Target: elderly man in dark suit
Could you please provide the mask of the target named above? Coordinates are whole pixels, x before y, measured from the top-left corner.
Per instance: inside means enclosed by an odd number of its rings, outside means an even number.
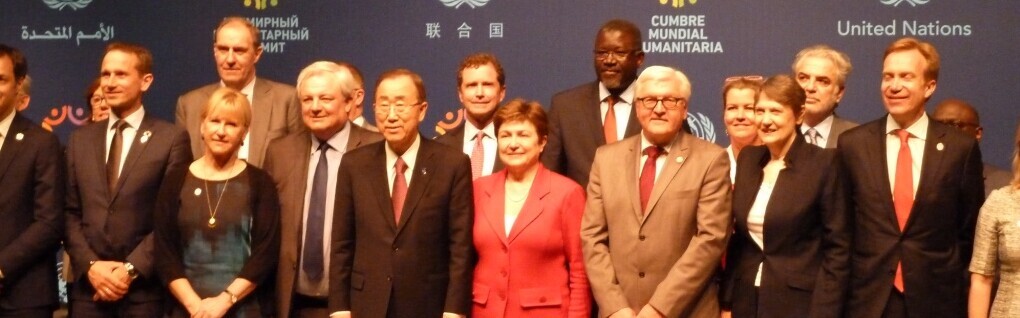
[[[339,166],[345,153],[365,145],[382,140],[380,135],[349,123],[347,114],[355,103],[356,83],[350,71],[333,62],[322,61],[311,64],[299,73],[297,85],[303,120],[309,132],[294,133],[270,142],[263,168],[272,177],[280,195],[281,238],[280,261],[277,270],[277,289],[276,300],[278,317],[324,317],[328,315],[326,306],[329,284],[327,269],[329,265],[330,235]]]
[[[188,148],[188,134],[183,130],[146,113],[141,98],[153,81],[151,53],[142,46],[115,42],[107,47],[101,69],[102,89],[112,112],[108,119],[78,128],[70,137],[67,150],[68,180],[66,205],[67,217],[67,247],[78,280],[69,294],[74,317],[152,317],[161,315],[165,290],[154,272],[153,245],[153,212],[157,193],[175,178],[180,178],[193,159]]]
[[[383,73],[376,84],[375,99],[376,122],[386,141],[363,147],[346,154],[340,166],[333,222],[331,249],[329,308],[334,317],[463,317],[470,311],[473,257],[472,231],[474,214],[470,162],[463,153],[420,136],[417,128],[427,109],[425,89],[420,76],[406,69],[397,69]]]
[[[181,96],[178,100],[176,110],[176,125],[187,130],[191,138],[191,149],[193,156],[198,157],[202,155],[205,149],[199,129],[201,121],[201,113],[205,104],[216,89],[225,86],[244,93],[252,106],[252,118],[250,127],[238,155],[242,159],[257,167],[261,167],[267,147],[268,141],[303,129],[300,116],[300,111],[294,88],[288,85],[256,77],[256,65],[263,51],[261,44],[259,31],[248,19],[241,17],[226,17],[217,28],[214,37],[213,51],[220,82],[207,85],[191,91]]]
[[[826,45],[814,45],[801,50],[796,56],[792,66],[794,77],[807,94],[807,100],[805,104],[805,111],[800,128],[801,132],[808,143],[819,147],[832,149],[836,148],[839,136],[845,131],[857,126],[858,124],[842,118],[835,115],[835,111],[846,90],[845,85],[847,77],[853,69],[849,56]]]
[[[502,161],[498,159],[496,136],[493,120],[499,104],[505,97],[505,75],[500,62],[494,55],[486,53],[475,53],[462,60],[457,74],[458,96],[463,108],[466,119],[463,124],[436,138],[437,141],[462,151],[471,158],[472,175],[474,179],[502,170],[503,166]]]
[[[19,86],[23,85],[27,74],[27,62],[18,49],[0,43],[0,208],[0,262],[0,317],[10,317],[49,318],[58,304],[57,299],[56,263],[54,256],[63,233],[65,176],[63,154],[57,138],[17,112]]]
[[[976,218],[983,201],[982,167],[980,150],[974,138],[928,118],[924,106],[936,88],[939,70],[939,55],[932,44],[912,38],[901,38],[887,47],[884,56],[881,92],[888,115],[845,132],[839,139],[838,153],[848,178],[855,237],[851,250],[850,300],[847,305],[847,317],[965,317],[967,313],[967,278]]]
[[[587,186],[591,167],[597,147],[635,135],[641,130],[635,114],[633,81],[637,78],[637,71],[643,62],[642,39],[640,29],[631,22],[623,20],[612,20],[605,23],[597,32],[594,48],[594,64],[598,80],[553,95],[549,116],[550,132],[548,143],[542,155],[542,163],[550,169],[574,180],[583,187]]]

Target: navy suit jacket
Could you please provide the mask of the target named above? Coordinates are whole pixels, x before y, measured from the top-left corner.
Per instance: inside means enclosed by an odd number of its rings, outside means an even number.
[[[58,138],[16,112],[0,151],[0,225],[0,269],[5,277],[0,283],[0,312],[12,309],[57,305],[56,252],[63,234],[65,182],[65,167],[63,154]]]
[[[926,138],[919,182],[911,212],[903,231],[899,227],[893,203],[886,154],[886,116],[852,129],[840,136],[838,150],[840,162],[847,176],[854,227],[854,243],[851,250],[850,298],[847,304],[847,317],[881,317],[892,289],[897,264],[902,261],[905,303],[909,317],[965,317],[967,306],[968,266],[970,260],[976,219],[984,198],[981,155],[975,138],[943,124],[930,120]]]
[[[70,136],[67,152],[68,177],[66,202],[67,232],[66,247],[71,259],[78,282],[69,294],[72,299],[90,300],[95,292],[85,275],[90,267],[90,262],[99,260],[129,262],[133,264],[141,276],[132,282],[127,298],[133,301],[159,300],[164,293],[164,288],[155,274],[153,251],[153,222],[157,196],[161,188],[181,179],[192,160],[192,154],[188,148],[189,138],[186,131],[147,113],[144,117],[123,164],[115,193],[108,191],[106,169],[106,139],[108,119],[78,128]],[[149,138],[143,137],[148,132]]]

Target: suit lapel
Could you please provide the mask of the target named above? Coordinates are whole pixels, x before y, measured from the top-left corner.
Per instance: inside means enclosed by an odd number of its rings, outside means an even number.
[[[864,146],[867,151],[865,161],[869,163],[877,163],[878,165],[869,169],[872,173],[871,178],[875,183],[876,190],[880,193],[883,200],[882,204],[888,212],[886,212],[888,224],[897,230],[899,229],[898,222],[892,197],[892,190],[889,181],[888,161],[886,153],[887,143],[885,129],[885,120],[880,120],[870,129],[873,141]]]
[[[294,242],[296,245],[297,254],[301,256],[304,238],[304,232],[305,227],[303,223],[304,203],[305,194],[307,190],[309,165],[311,153],[311,141],[307,134],[301,134],[297,140],[288,146],[294,147],[289,153],[295,154],[294,158],[298,160],[298,168],[292,171],[293,175],[290,177],[297,189],[293,194],[297,200],[294,200],[295,205],[287,210],[296,212],[289,213],[290,221],[297,225],[297,237]],[[300,260],[292,260],[296,262]]]
[[[271,87],[262,80],[257,78],[253,90],[254,96],[252,96],[252,114],[251,129],[249,129],[249,139],[250,143],[249,148],[248,159],[257,162],[261,159],[263,144],[268,135],[270,120],[273,115],[274,108],[272,104],[273,99]]]
[[[26,131],[25,123],[22,122],[19,114],[14,110],[12,122],[4,139],[3,147],[0,151],[0,181],[1,183],[8,170],[7,168],[16,156],[21,147],[20,143],[24,137],[23,131]],[[21,139],[17,138],[20,134]]]
[[[511,243],[521,234],[523,230],[537,219],[544,211],[545,206],[542,201],[551,191],[550,180],[547,169],[540,167],[530,189],[523,206],[511,229],[508,242]]]
[[[741,184],[754,185],[758,187],[734,187],[733,205],[734,211],[734,218],[740,220],[746,220],[749,214],[750,209],[757,195],[757,190],[753,191],[744,191],[744,189],[759,189],[763,179],[763,169],[769,159],[769,155],[768,151],[761,151],[754,154],[762,154],[756,159],[757,164],[750,167],[754,169],[745,169],[748,171],[739,170],[742,166],[738,168]],[[751,154],[746,147],[741,155],[747,156]],[[738,194],[737,189],[741,189]]]
[[[397,236],[399,234],[415,211],[418,202],[421,198],[428,187],[431,180],[430,170],[434,175],[433,162],[433,149],[429,143],[422,137],[414,168],[412,172],[412,178],[408,187],[408,191],[401,214],[401,219],[397,225]]]
[[[639,223],[642,221],[642,213],[640,201],[640,179],[637,170],[641,166],[639,149],[641,140],[639,136],[638,138],[626,139],[620,142],[628,142],[627,152],[624,155],[624,162],[622,168],[624,176],[623,180],[626,180],[628,184],[623,185],[628,193],[628,196],[631,200],[631,204],[632,208],[631,212]]]
[[[389,178],[388,174],[393,167],[386,166],[386,159],[385,140],[375,146],[373,158],[378,158],[378,160],[374,160],[368,163],[368,174],[375,174],[375,176],[370,176],[365,179],[370,182],[369,186],[373,189],[372,193],[376,193],[378,211],[383,214],[383,217],[392,230],[396,231],[396,222],[393,212],[393,206],[390,193]],[[405,207],[407,204],[405,199]]]
[[[484,194],[487,198],[486,202],[488,203],[485,209],[486,213],[484,215],[487,222],[492,230],[505,247],[509,245],[505,228],[505,184],[506,174],[502,171],[493,182],[492,187],[486,190]]]
[[[943,151],[947,145],[943,142],[946,131],[941,128],[944,128],[935,124],[930,119],[925,143],[919,181],[911,213],[904,227],[904,232],[908,231],[913,221],[918,217],[918,208],[922,203],[922,194],[937,192],[937,190],[929,188],[939,184],[937,179],[940,175],[935,171],[942,171]]]
[[[124,162],[115,188],[116,192],[111,195],[111,202],[115,200],[121,188],[124,184],[127,178],[130,177],[133,165],[138,161],[140,156],[145,153],[145,149],[149,143],[153,138],[165,138],[171,136],[156,136],[151,131],[153,119],[147,114],[143,118],[141,125],[136,131],[134,138],[130,142],[131,146]]]
[[[598,80],[588,87],[590,87],[590,93],[586,95],[588,99],[582,102],[581,107],[582,108],[594,107],[594,111],[581,111],[580,113],[589,115],[584,116],[585,120],[588,124],[588,130],[591,136],[594,136],[597,145],[602,145],[606,144],[605,136],[603,132],[603,118],[601,118],[601,101],[599,98],[599,91]]]
[[[657,202],[665,190],[673,180],[673,179],[690,154],[690,150],[686,140],[690,135],[683,132],[679,132],[680,135],[676,138],[670,147],[670,151],[667,155],[664,166],[656,179],[644,215],[644,219],[642,219],[642,224],[652,212]]]
[[[106,142],[110,130],[108,126],[109,124],[109,118],[89,125],[81,129],[90,129],[94,128],[90,133],[87,138],[92,144],[88,151],[92,151],[95,165],[94,170],[98,176],[100,182],[97,184],[103,188],[103,193],[107,193],[107,204],[112,204],[113,200],[114,194],[109,192],[106,164],[108,146]],[[95,125],[95,127],[90,126]]]

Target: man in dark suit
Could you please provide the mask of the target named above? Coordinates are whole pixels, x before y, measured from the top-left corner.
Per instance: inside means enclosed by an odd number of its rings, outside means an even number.
[[[847,55],[826,45],[814,45],[801,50],[796,56],[792,66],[794,76],[807,95],[803,120],[800,129],[808,143],[824,148],[836,148],[839,136],[844,132],[859,125],[835,115],[835,110],[844,95],[846,79],[852,70],[852,65]]]
[[[213,50],[220,82],[207,85],[191,91],[181,96],[178,100],[176,110],[176,124],[188,131],[191,139],[191,149],[193,156],[198,157],[203,154],[205,147],[199,130],[202,110],[215,89],[225,86],[237,90],[246,95],[252,107],[252,118],[250,128],[238,153],[238,157],[257,167],[262,165],[268,141],[303,129],[299,106],[294,88],[288,85],[261,78],[256,78],[255,67],[263,51],[260,39],[260,32],[248,19],[241,17],[226,17],[217,28],[214,37]]]
[[[18,49],[0,43],[0,208],[0,271],[0,317],[30,317],[34,318],[51,317],[58,304],[57,298],[56,263],[54,256],[62,236],[65,171],[62,150],[57,138],[17,112],[19,89],[27,75],[27,62]]]
[[[355,84],[352,96],[354,103],[348,113],[348,121],[360,127],[373,132],[378,132],[374,122],[369,122],[363,117],[364,109],[363,104],[365,96],[364,83],[364,78],[362,73],[359,68],[348,62],[339,61],[335,63],[345,69],[351,74]]]
[[[356,85],[351,72],[336,63],[321,61],[313,63],[301,71],[298,77],[297,86],[303,119],[308,132],[294,133],[270,142],[263,168],[273,179],[280,194],[281,206],[281,238],[280,261],[277,270],[277,317],[327,317],[328,274],[330,239],[337,175],[344,153],[364,145],[383,140],[380,135],[349,123],[347,114],[355,102]]]
[[[975,223],[983,198],[981,155],[976,140],[950,127],[932,120],[926,115],[924,105],[935,91],[939,70],[939,55],[931,44],[912,38],[902,38],[892,43],[885,51],[881,89],[887,116],[847,131],[839,139],[838,154],[847,175],[855,228],[851,259],[851,293],[847,308],[847,317],[966,317],[968,264],[970,260]]]
[[[472,175],[474,179],[491,174],[503,168],[502,162],[498,159],[496,137],[493,119],[499,104],[505,97],[505,75],[500,62],[494,55],[487,53],[475,53],[462,60],[457,76],[458,89],[458,96],[463,108],[466,119],[465,123],[448,131],[435,139],[437,141],[463,151],[471,160]]]
[[[980,118],[976,109],[971,105],[965,101],[959,99],[951,98],[938,103],[931,117],[936,121],[954,127],[963,132],[974,137],[980,144],[983,134],[983,128],[980,123]],[[1013,177],[1011,172],[987,163],[983,163],[983,169],[985,198],[994,190],[1001,188],[1009,184]]]
[[[550,132],[547,145],[542,155],[542,162],[549,168],[576,181],[583,187],[587,186],[591,167],[597,147],[638,134],[641,129],[638,123],[633,105],[634,89],[632,84],[637,77],[637,71],[643,62],[641,30],[631,22],[623,20],[611,20],[602,25],[596,36],[594,48],[594,64],[598,80],[553,95],[549,116]]]
[[[427,109],[425,89],[420,76],[406,69],[397,69],[383,73],[376,84],[375,99],[376,123],[386,141],[362,147],[346,154],[340,166],[333,222],[333,240],[331,247],[329,309],[334,317],[464,317],[471,308],[471,294],[473,254],[472,231],[474,214],[470,162],[465,155],[456,150],[419,136],[418,127]]]
[[[78,128],[70,136],[67,149],[68,175],[66,207],[67,227],[66,247],[71,257],[75,274],[79,280],[69,294],[74,317],[154,317],[162,314],[165,290],[154,270],[152,229],[156,195],[171,180],[182,177],[192,160],[186,131],[146,113],[141,97],[153,82],[151,53],[143,47],[124,43],[113,43],[107,47],[101,69],[102,90],[112,112],[108,119]]]

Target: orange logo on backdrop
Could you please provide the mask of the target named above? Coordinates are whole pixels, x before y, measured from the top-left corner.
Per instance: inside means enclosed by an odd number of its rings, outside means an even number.
[[[692,5],[696,4],[699,0],[659,0],[660,4],[665,5],[670,5],[675,8],[679,8],[684,7],[686,3],[684,2],[688,2]]]

